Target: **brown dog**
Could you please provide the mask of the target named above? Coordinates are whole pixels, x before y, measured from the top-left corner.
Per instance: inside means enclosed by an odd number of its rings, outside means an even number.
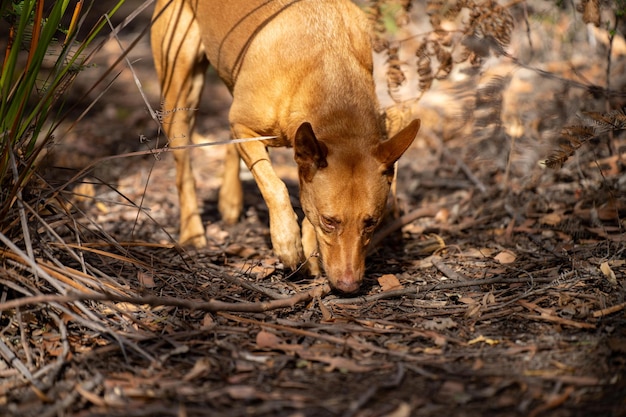
[[[242,189],[239,177],[239,159],[240,155],[252,173],[269,208],[271,242],[275,252],[286,266],[295,268],[311,254],[318,252],[331,286],[345,292],[357,291],[363,278],[366,249],[373,233],[383,216],[396,161],[412,143],[419,129],[419,119],[389,140],[385,140],[372,75],[372,54],[366,19],[359,8],[347,0],[157,0],[151,37],[154,58],[163,91],[165,113],[163,126],[172,146],[188,144],[209,62],[234,95],[229,117],[233,138],[276,136],[274,140],[239,143],[228,148],[218,207],[225,221],[237,222],[242,210]],[[202,247],[206,240],[198,209],[195,185],[187,149],[174,152],[177,168],[177,185],[181,207],[181,243]],[[306,216],[303,222],[301,240],[299,226],[285,184],[278,178],[271,165],[266,146],[293,146],[299,173],[301,205]],[[313,275],[320,272],[316,259],[308,265]]]

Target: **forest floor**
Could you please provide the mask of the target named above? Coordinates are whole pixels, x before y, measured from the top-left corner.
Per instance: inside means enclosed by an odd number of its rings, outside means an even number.
[[[270,251],[267,208],[251,176],[245,173],[245,213],[240,223],[230,227],[220,220],[216,205],[225,145],[194,149],[195,171],[209,246],[199,252],[177,248],[178,209],[173,158],[168,152],[131,156],[127,153],[155,149],[165,143],[147,109],[130,71],[124,68],[92,111],[60,139],[50,155],[49,182],[59,184],[98,160],[69,196],[82,234],[73,259],[63,252],[58,258],[75,287],[88,295],[71,300],[56,298],[3,312],[1,337],[41,385],[27,382],[12,361],[0,362],[0,415],[31,416],[391,416],[626,416],[626,138],[620,131],[585,145],[559,170],[548,170],[537,163],[549,155],[560,127],[581,122],[582,111],[607,112],[607,102],[565,80],[603,86],[606,81],[606,47],[578,42],[575,47],[555,46],[561,26],[573,25],[572,14],[553,24],[532,20],[533,46],[538,52],[529,63],[556,76],[550,78],[500,58],[486,71],[462,82],[438,82],[411,111],[424,122],[417,140],[399,162],[398,195],[402,216],[382,226],[388,231],[369,255],[363,290],[351,296],[325,291],[324,278],[291,277]],[[231,97],[223,85],[212,75],[197,120],[202,143],[223,141],[229,138],[227,115]],[[152,107],[159,108],[159,91],[147,41],[144,37],[128,56]],[[498,85],[499,98],[492,103],[502,124],[478,127],[477,119],[459,116],[466,105],[479,110],[475,99],[481,87]],[[77,85],[82,93],[120,54],[118,43],[109,41],[98,55],[99,67],[83,71]],[[297,179],[290,149],[271,153],[277,170],[297,201]],[[612,89],[624,92],[626,51],[614,48]],[[529,57],[525,26],[518,25],[511,48],[516,56]],[[143,19],[120,36],[126,46],[141,32]],[[58,242],[38,242],[41,253],[60,253]],[[67,219],[52,225],[69,242]],[[619,109],[626,104],[623,94],[610,100],[608,108]],[[91,290],[108,293],[106,300],[97,300]]]

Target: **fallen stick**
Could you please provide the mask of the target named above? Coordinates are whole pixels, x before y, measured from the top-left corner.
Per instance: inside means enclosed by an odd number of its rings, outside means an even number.
[[[375,301],[403,296],[414,296],[437,290],[446,290],[474,286],[498,284],[519,283],[546,283],[553,282],[554,278],[537,278],[531,279],[524,277],[509,277],[509,278],[497,276],[490,278],[452,282],[447,282],[425,285],[411,285],[401,289],[391,290],[365,296],[335,299],[325,301],[326,305],[353,304]]]
[[[373,251],[385,238],[405,226],[422,217],[434,217],[440,208],[439,206],[429,206],[414,210],[398,218],[386,226],[374,235],[370,244],[370,248],[369,252]]]
[[[599,318],[622,310],[626,308],[626,303],[622,303],[610,307],[599,310],[593,312],[593,317],[595,318]]]
[[[201,301],[169,297],[149,296],[130,296],[107,293],[79,293],[73,292],[66,295],[41,295],[21,298],[5,302],[0,304],[0,311],[4,311],[30,305],[46,303],[66,303],[80,301],[109,301],[119,303],[128,303],[136,305],[167,306],[211,312],[225,311],[236,312],[263,312],[286,307],[292,307],[300,303],[309,301],[317,297],[322,297],[330,292],[329,284],[324,284],[303,292],[297,293],[289,297],[285,298],[261,302],[249,302],[233,303],[214,300],[206,301]]]

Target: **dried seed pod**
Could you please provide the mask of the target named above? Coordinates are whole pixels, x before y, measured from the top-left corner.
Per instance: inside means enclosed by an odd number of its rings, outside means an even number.
[[[435,51],[436,57],[439,63],[439,66],[436,73],[435,78],[439,80],[444,79],[449,75],[452,70],[453,64],[452,57],[451,53],[442,47],[439,43],[435,43]]]
[[[401,67],[404,62],[400,61],[399,56],[399,47],[389,47],[387,50],[387,62],[386,78],[388,93],[393,100],[397,102],[399,101],[398,94],[400,86],[406,81],[406,77]]]
[[[599,0],[582,0],[581,4],[576,8],[580,12],[582,8],[583,18],[584,23],[591,23],[598,27],[599,27],[601,22],[600,17],[600,13]]]
[[[417,61],[417,71],[419,79],[419,87],[420,91],[424,92],[428,90],[431,86],[434,78],[433,73],[431,59],[427,51],[428,45],[426,41],[419,45],[416,51]]]

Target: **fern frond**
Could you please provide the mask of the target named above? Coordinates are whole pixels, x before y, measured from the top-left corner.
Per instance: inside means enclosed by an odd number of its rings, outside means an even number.
[[[589,118],[593,124],[594,124],[603,132],[613,131],[618,130],[622,130],[626,129],[626,107],[605,113],[591,112],[584,112],[583,114]]]
[[[603,127],[599,130],[592,126],[578,125],[567,126],[562,128],[558,140],[559,149],[552,152],[543,163],[547,167],[553,169],[560,169],[569,158],[573,156],[578,149],[591,140],[595,138],[601,133],[603,133]],[[597,119],[601,120],[601,125],[605,125],[607,116],[599,113],[593,113],[593,120]]]

